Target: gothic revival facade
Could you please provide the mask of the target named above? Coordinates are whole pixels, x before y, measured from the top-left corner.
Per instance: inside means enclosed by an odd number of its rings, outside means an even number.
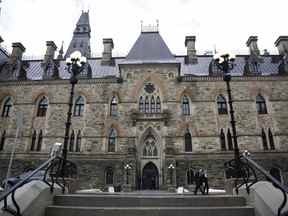
[[[229,119],[226,88],[221,72],[216,66],[211,55],[197,55],[195,47],[196,36],[186,36],[187,55],[179,56],[172,54],[156,28],[143,28],[137,40],[127,55],[123,57],[112,57],[113,41],[110,37],[103,40],[104,50],[101,58],[91,58],[89,13],[83,12],[75,29],[72,40],[65,54],[62,46],[57,57],[55,58],[57,47],[54,42],[48,40],[46,54],[42,60],[22,60],[25,47],[20,43],[13,43],[13,50],[10,55],[1,48],[0,53],[0,100],[1,104],[0,131],[0,175],[4,177],[16,132],[16,112],[21,111],[24,115],[24,124],[17,142],[16,157],[13,167],[14,174],[21,172],[26,167],[47,159],[51,146],[56,142],[63,142],[70,87],[69,80],[70,75],[66,70],[64,57],[69,56],[73,51],[78,50],[89,59],[85,69],[79,76],[73,108],[72,129],[70,134],[68,158],[78,163],[80,188],[115,186],[121,189],[128,185],[135,189],[156,189],[179,185],[189,186],[194,183],[194,170],[201,168],[207,169],[211,186],[224,187],[224,162],[233,158],[233,144]],[[288,143],[288,36],[280,36],[275,43],[280,55],[260,54],[257,44],[257,37],[251,36],[247,42],[250,51],[250,55],[237,55],[232,75],[231,87],[235,110],[239,146],[241,151],[249,150],[254,158],[266,168],[276,167],[281,171],[283,178],[287,183],[288,161],[287,157]]]

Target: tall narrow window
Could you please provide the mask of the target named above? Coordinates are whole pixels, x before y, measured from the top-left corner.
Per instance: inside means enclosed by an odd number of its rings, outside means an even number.
[[[111,100],[110,107],[110,116],[117,116],[117,105],[118,107],[117,99],[114,95]]]
[[[37,151],[41,151],[42,144],[43,140],[43,137],[42,130],[40,130],[38,138],[37,147],[36,151],[37,149]]]
[[[156,113],[161,113],[161,101],[159,96],[157,96],[156,103]]]
[[[107,167],[109,168],[106,168],[105,173],[105,181],[106,185],[113,185],[113,169],[111,167]]]
[[[228,129],[227,136],[228,146],[228,150],[233,150],[233,145],[232,136],[230,132],[230,129]]]
[[[189,131],[187,130],[185,134],[185,152],[192,152],[192,137]]]
[[[115,152],[116,148],[116,138],[117,134],[115,129],[111,128],[113,129],[110,129],[109,133],[108,142],[108,152]]]
[[[194,180],[195,178],[193,169],[189,168],[191,169],[188,169],[186,174],[187,176],[187,184],[190,185],[194,183]]]
[[[270,128],[268,130],[268,135],[269,139],[270,147],[271,150],[275,150],[275,145],[273,135]]]
[[[144,112],[145,112],[144,104],[144,100],[142,96],[141,96],[139,100],[139,112],[143,113]]]
[[[72,152],[74,151],[74,142],[75,138],[74,131],[73,129],[70,136],[69,149],[69,151]]]
[[[227,106],[226,99],[221,95],[217,97],[217,101],[218,113],[221,114],[225,114],[229,113],[227,111]]]
[[[145,98],[145,113],[149,113],[150,112],[149,107],[149,98],[147,95]]]
[[[76,144],[76,152],[80,152],[81,146],[81,131],[79,130],[77,135]]]
[[[150,102],[151,106],[151,113],[155,113],[156,111],[156,105],[155,100],[153,95],[151,98],[151,104]]]
[[[260,114],[267,114],[267,109],[265,99],[262,97],[264,96],[258,95],[256,97],[256,105],[257,113]]]
[[[74,116],[82,116],[84,111],[84,105],[85,107],[84,98],[81,96],[80,96],[76,99],[74,109]]]
[[[266,134],[264,129],[262,129],[261,135],[262,139],[262,143],[263,147],[264,150],[268,150],[268,147]]]
[[[12,106],[12,101],[11,97],[7,97],[4,101],[2,112],[2,117],[9,117]]]
[[[226,144],[225,135],[223,131],[223,129],[221,129],[220,136],[221,150],[224,151],[226,150]]]
[[[5,129],[2,133],[2,134],[0,142],[0,151],[3,151],[5,143],[6,137],[6,131]]]
[[[38,117],[42,117],[46,116],[46,114],[48,107],[48,99],[46,97],[42,97],[40,101],[39,102],[38,106],[37,115]]]
[[[35,149],[36,142],[37,136],[36,130],[34,130],[32,136],[31,144],[30,151],[34,151]]]
[[[145,141],[145,145],[143,149],[143,156],[157,156],[158,154],[157,148],[156,145],[154,136],[151,135],[147,137]]]
[[[190,110],[189,101],[188,97],[184,95],[182,98],[182,114],[185,115],[190,115]]]

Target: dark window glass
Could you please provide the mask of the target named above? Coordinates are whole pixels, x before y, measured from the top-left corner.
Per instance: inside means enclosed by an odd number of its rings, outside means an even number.
[[[221,129],[220,136],[221,150],[224,151],[226,150],[226,144],[225,135],[223,131],[223,129]]]
[[[194,184],[194,182],[195,178],[193,169],[188,169],[187,172],[187,184],[189,185]]]
[[[185,134],[185,152],[192,152],[192,137],[189,131],[188,130]]]
[[[190,115],[190,111],[189,100],[187,96],[183,96],[182,99],[182,114],[185,115]]]
[[[81,146],[81,131],[79,130],[77,135],[76,144],[76,152],[80,152]]]
[[[115,152],[116,148],[115,149],[116,145],[116,130],[114,129],[110,129],[108,140],[108,152]]]
[[[69,151],[72,152],[74,151],[74,143],[75,137],[73,129],[70,136],[69,149]]]
[[[0,142],[0,151],[3,151],[5,143],[6,137],[6,131],[5,129],[2,133],[2,134]]]
[[[153,95],[151,98],[151,113],[155,113],[156,111],[156,105],[155,100]]]
[[[110,108],[110,116],[117,116],[117,98],[114,96],[113,96],[111,101]]]
[[[84,98],[81,96],[80,96],[76,99],[74,109],[74,116],[82,116],[84,111],[84,105],[85,107]]]
[[[10,112],[12,107],[12,101],[11,97],[9,97],[4,100],[4,101],[2,113],[2,117],[9,117]]]
[[[161,111],[161,101],[159,96],[157,96],[156,103],[156,113],[160,113]]]
[[[38,117],[42,117],[46,116],[46,114],[48,107],[48,101],[46,97],[42,97],[40,101],[39,102],[38,106],[37,115]]]
[[[149,105],[149,98],[147,95],[145,98],[145,113],[149,113],[150,112]]]
[[[228,146],[228,150],[233,150],[233,145],[232,136],[230,132],[230,129],[228,129],[227,136]]]
[[[257,113],[260,114],[267,114],[267,109],[265,100],[261,95],[257,95],[259,96],[256,96],[256,105]]]
[[[41,151],[42,144],[43,140],[43,137],[42,130],[40,130],[38,138],[37,147],[36,151]]]
[[[270,146],[270,149],[273,150],[275,150],[275,147],[273,135],[270,129],[269,127],[268,134]]]
[[[34,151],[35,150],[35,146],[37,137],[37,134],[35,130],[34,129],[32,136],[31,144],[30,151]]]
[[[113,169],[110,167],[106,169],[105,174],[105,181],[106,185],[113,185]]]
[[[229,113],[227,111],[227,105],[226,101],[224,97],[220,95],[220,96],[217,97],[217,101],[218,113],[221,114],[225,114]]]
[[[144,111],[145,113],[144,105],[144,101],[142,95],[139,100],[139,111],[143,113]]]
[[[262,139],[262,143],[263,147],[264,150],[268,150],[268,147],[266,134],[263,128],[261,134]]]

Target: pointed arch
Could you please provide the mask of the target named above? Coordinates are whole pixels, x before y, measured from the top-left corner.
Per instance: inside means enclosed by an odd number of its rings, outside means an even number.
[[[220,134],[220,139],[221,149],[222,151],[226,151],[226,142],[225,135],[223,129],[221,129]]]
[[[6,138],[6,130],[3,130],[2,135],[1,133],[0,147],[0,151],[3,151],[4,149]]]
[[[41,151],[43,139],[43,133],[41,129],[38,136],[38,139],[36,151]]]
[[[161,101],[159,96],[157,96],[156,101],[156,113],[161,113]]]
[[[140,96],[139,103],[139,112],[144,113],[145,111],[144,105],[144,101],[143,96]]]
[[[72,152],[74,151],[74,146],[75,138],[74,131],[73,129],[70,136],[69,147],[69,151]]]
[[[149,105],[149,98],[147,95],[145,98],[145,113],[149,113],[150,112]]]
[[[3,101],[2,112],[1,116],[4,117],[9,117],[10,115],[11,110],[13,105],[12,101],[12,97],[8,96],[6,97],[5,97]]]
[[[271,130],[269,127],[268,131],[268,135],[270,147],[271,150],[275,150],[275,145],[273,135]]]
[[[217,98],[217,102],[218,114],[227,114],[228,112],[226,100],[224,96],[222,95],[218,95]]]
[[[181,103],[182,113],[184,115],[190,115],[190,105],[188,96],[184,95],[183,95],[181,99]]]
[[[146,138],[145,138],[143,150],[143,156],[147,157],[151,156],[149,157],[157,156],[158,154],[157,146],[156,145],[156,141],[155,137],[151,134],[148,134]]]
[[[264,129],[262,127],[261,136],[262,140],[263,150],[268,150],[268,147],[266,134]]]
[[[112,96],[112,98],[110,104],[110,116],[114,116],[114,117],[118,115],[118,100],[116,96]]]
[[[39,101],[37,109],[37,116],[40,117],[45,117],[47,112],[48,106],[48,100],[46,96],[42,96]]]
[[[263,96],[259,94],[256,96],[256,105],[257,113],[260,114],[267,114],[267,109],[265,100]]]
[[[108,152],[115,152],[116,150],[117,137],[117,133],[116,129],[112,128],[109,130],[108,139]]]
[[[82,116],[84,112],[85,104],[85,100],[83,96],[78,96],[75,101],[74,110],[74,116]]]
[[[81,135],[81,131],[79,130],[77,135],[76,142],[76,152],[80,152],[81,148],[81,139],[82,139]]]
[[[151,107],[151,113],[155,113],[156,111],[156,102],[153,95],[151,97],[151,103],[150,101]]]
[[[190,131],[187,129],[185,134],[184,137],[185,148],[185,152],[192,152],[192,137]]]
[[[32,136],[31,144],[30,149],[30,151],[34,151],[35,149],[36,141],[37,137],[37,133],[36,130],[34,130]]]
[[[229,150],[231,150],[229,151],[233,150],[233,143],[232,136],[230,132],[230,130],[228,127],[227,135],[228,149]]]

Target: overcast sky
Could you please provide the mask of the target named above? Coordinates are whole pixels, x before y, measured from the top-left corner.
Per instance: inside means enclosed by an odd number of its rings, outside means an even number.
[[[213,50],[214,46],[219,50],[238,50],[242,52],[247,50],[245,43],[250,35],[258,35],[259,50],[267,49],[275,53],[274,43],[279,35],[288,35],[287,16],[288,0],[217,0],[98,0],[2,0],[0,20],[0,34],[5,41],[3,45],[11,47],[11,42],[21,42],[26,48],[26,55],[44,55],[46,47],[45,42],[52,39],[60,47],[62,39],[66,50],[71,40],[74,28],[82,10],[89,10],[91,29],[91,40],[92,52],[100,54],[103,48],[102,38],[112,37],[114,41],[114,55],[126,55],[137,38],[141,30],[141,20],[146,24],[155,24],[158,18],[160,25],[159,31],[173,54],[185,54],[184,40],[186,35],[197,35],[196,47],[198,51]]]

